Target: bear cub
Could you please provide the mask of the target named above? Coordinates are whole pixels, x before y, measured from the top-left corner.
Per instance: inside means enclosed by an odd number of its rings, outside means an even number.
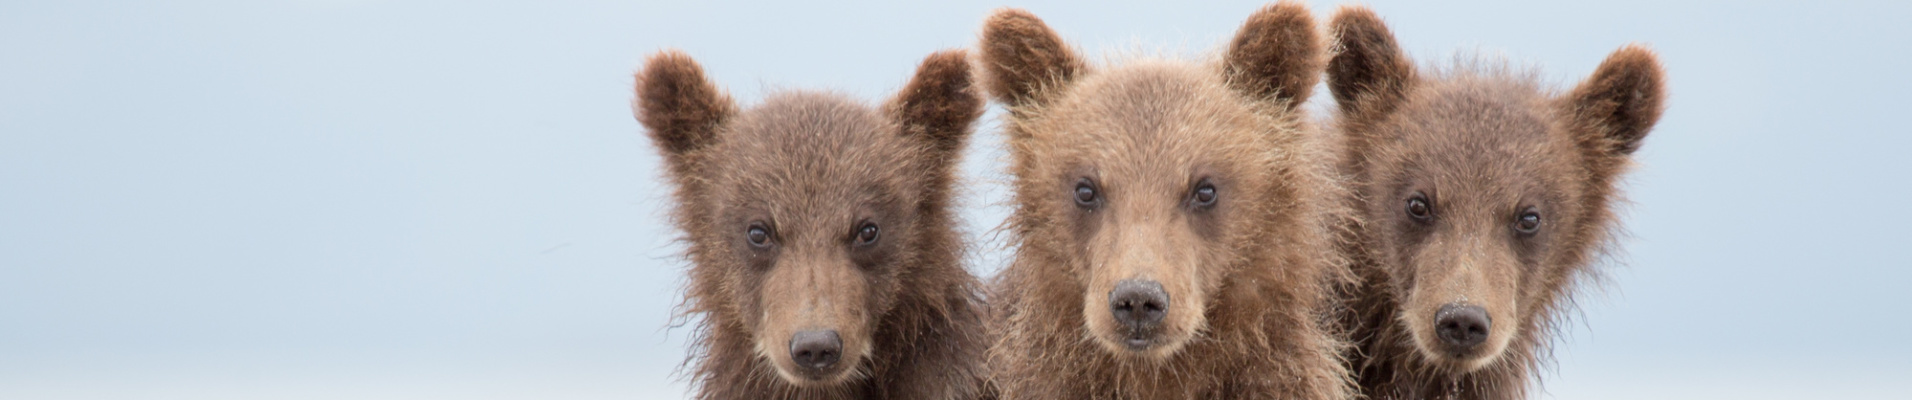
[[[1341,194],[1326,150],[1301,108],[1325,64],[1324,43],[1308,9],[1297,2],[1267,6],[1247,18],[1221,57],[1200,62],[1140,58],[1112,65],[1089,65],[1036,16],[1017,9],[1000,10],[987,19],[979,46],[986,88],[1009,109],[1004,126],[1012,159],[1014,211],[1007,225],[1019,245],[1013,261],[991,283],[991,366],[1003,399],[1339,399],[1349,394],[1337,336],[1324,322],[1333,284],[1347,276],[1333,246],[1333,217]]]
[[[1531,72],[1516,71],[1497,61],[1460,61],[1447,68],[1415,68],[1377,15],[1363,7],[1344,7],[1329,23],[1341,49],[1327,65],[1328,85],[1339,106],[1334,124],[1345,142],[1344,172],[1352,179],[1353,239],[1349,250],[1360,283],[1349,290],[1345,325],[1353,329],[1351,363],[1364,396],[1374,399],[1524,399],[1547,355],[1549,344],[1577,288],[1589,281],[1618,224],[1612,205],[1620,200],[1615,183],[1663,111],[1664,75],[1653,52],[1632,44],[1615,51],[1585,80],[1565,94],[1546,89]]]
[[[696,319],[693,352],[686,364],[699,399],[969,399],[983,395],[984,312],[976,279],[961,266],[963,245],[950,209],[954,169],[964,142],[986,103],[971,82],[967,57],[961,50],[930,55],[901,92],[877,109],[837,94],[805,91],[776,92],[754,107],[741,108],[706,78],[700,66],[681,52],[665,51],[650,57],[637,75],[635,112],[662,154],[675,187],[673,219],[688,243],[688,283],[680,312]]]

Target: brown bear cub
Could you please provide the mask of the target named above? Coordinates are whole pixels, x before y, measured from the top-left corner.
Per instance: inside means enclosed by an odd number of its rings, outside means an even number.
[[[972,83],[966,53],[951,50],[928,57],[902,91],[877,110],[840,95],[815,92],[784,92],[771,95],[760,105],[742,110],[705,77],[699,65],[683,53],[668,51],[651,56],[637,78],[635,112],[664,156],[676,187],[674,221],[685,233],[691,267],[681,312],[698,319],[690,365],[698,399],[970,399],[981,395],[984,376],[984,312],[976,280],[960,264],[963,247],[950,208],[955,166],[964,142],[986,103]]]
[[[999,10],[986,21],[980,48],[987,90],[1010,108],[1004,127],[1013,158],[1015,209],[1008,226],[1020,245],[1015,259],[991,284],[992,377],[1005,399],[1340,399],[1350,392],[1338,337],[1323,323],[1333,284],[1347,276],[1333,248],[1333,213],[1340,195],[1328,155],[1300,109],[1325,64],[1324,42],[1308,10],[1298,3],[1282,3],[1261,9],[1246,21],[1220,59],[1202,62],[1141,59],[1115,65],[1088,65],[1039,19],[1022,10]]]
[[[1549,343],[1576,289],[1595,275],[1595,266],[1618,224],[1611,205],[1619,200],[1615,182],[1663,110],[1663,74],[1654,54],[1641,46],[1626,46],[1611,54],[1590,77],[1566,94],[1546,90],[1531,73],[1515,72],[1493,62],[1460,62],[1447,69],[1417,70],[1379,18],[1366,8],[1346,7],[1329,24],[1341,50],[1328,63],[1329,86],[1338,104],[1337,127],[1346,141],[1344,171],[1352,178],[1353,208],[1359,222],[1349,252],[1362,283],[1351,290],[1346,321],[1356,346],[1350,360],[1364,395],[1374,399],[1524,399],[1547,355]]]

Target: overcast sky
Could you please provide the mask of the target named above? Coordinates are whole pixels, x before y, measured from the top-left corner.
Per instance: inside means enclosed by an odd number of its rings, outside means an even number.
[[[631,73],[645,55],[666,47],[687,50],[741,101],[754,102],[772,88],[826,88],[876,100],[900,86],[923,55],[970,44],[989,9],[1025,6],[1091,54],[1135,48],[1194,56],[1220,43],[1261,3],[995,2],[794,5],[789,2],[528,2],[513,5],[367,0],[230,2],[11,1],[0,14],[0,399],[74,399],[681,398],[685,387],[673,377],[689,329],[669,327],[684,264],[676,256],[659,159],[629,112]],[[1912,91],[1912,9],[1902,2],[1676,4],[1629,0],[1539,5],[1529,1],[1373,2],[1413,56],[1434,60],[1462,52],[1500,53],[1537,68],[1557,87],[1573,84],[1623,43],[1643,42],[1660,51],[1670,76],[1670,108],[1637,157],[1640,165],[1628,180],[1630,238],[1605,290],[1579,297],[1584,314],[1557,347],[1545,398],[1899,398],[1912,371],[1912,207],[1912,132],[1905,127]],[[1006,254],[988,232],[1006,215],[999,134],[992,119],[967,151],[967,229],[982,249],[969,264],[981,275],[993,274]],[[1312,2],[1323,21],[1338,2]]]

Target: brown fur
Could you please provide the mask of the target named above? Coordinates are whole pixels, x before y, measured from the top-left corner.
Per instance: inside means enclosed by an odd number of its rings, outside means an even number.
[[[1086,66],[1062,40],[1038,18],[1023,9],[1003,9],[994,13],[986,20],[983,30],[983,41],[978,45],[983,53],[989,93],[1002,102],[1011,106],[1012,111],[1036,101],[1037,94],[1074,79]]]
[[[1339,399],[1348,396],[1346,373],[1337,356],[1341,344],[1322,318],[1330,284],[1345,277],[1332,246],[1331,218],[1340,190],[1308,121],[1298,110],[1320,69],[1323,43],[1304,5],[1283,2],[1260,10],[1245,23],[1224,58],[1201,63],[1138,59],[1119,65],[1088,67],[1040,20],[1021,10],[1001,10],[987,20],[980,46],[987,87],[1012,110],[1006,120],[1017,208],[1008,224],[1020,245],[1014,261],[991,282],[991,371],[1004,399]],[[1140,348],[1111,314],[1111,287],[1127,278],[1159,281],[1169,300],[1165,317]],[[1097,186],[1102,199],[1094,206],[1077,205],[1073,190],[1085,180]],[[1213,206],[1197,206],[1194,194],[1205,181],[1217,188]]]
[[[636,112],[670,165],[670,176],[676,184],[674,222],[685,232],[691,266],[681,313],[698,320],[690,366],[698,399],[967,399],[982,396],[984,323],[976,282],[959,264],[963,247],[949,208],[954,165],[973,121],[981,115],[984,100],[970,82],[966,54],[957,50],[930,55],[902,91],[878,110],[832,93],[777,92],[755,107],[739,112],[688,56],[668,50],[650,58],[638,76]],[[833,329],[840,335],[844,354],[834,370],[807,374],[796,368],[787,349],[795,330]],[[761,246],[751,244],[747,233],[753,225],[767,229],[770,239]],[[867,222],[878,227],[875,241],[858,242],[857,233]]]
[[[1531,73],[1516,72],[1495,62],[1467,61],[1429,73],[1417,72],[1381,20],[1366,8],[1346,6],[1329,23],[1341,49],[1329,63],[1329,85],[1340,106],[1335,125],[1347,141],[1343,169],[1353,180],[1354,234],[1347,244],[1362,284],[1349,287],[1347,319],[1356,347],[1350,358],[1364,395],[1376,399],[1524,399],[1549,353],[1548,346],[1577,288],[1597,275],[1596,265],[1617,226],[1612,204],[1620,201],[1615,182],[1663,108],[1662,72],[1651,51],[1631,45],[1614,52],[1591,77],[1565,96],[1546,90]],[[1447,303],[1480,306],[1492,322],[1481,345],[1462,348],[1443,345],[1434,332],[1438,310]],[[1538,229],[1522,233],[1516,220],[1530,211],[1539,217]],[[1408,204],[1418,198],[1430,205],[1423,217],[1412,216]]]
[[[1270,96],[1296,100],[1288,103],[1290,110],[1301,105],[1317,82],[1326,60],[1323,55],[1323,41],[1317,39],[1316,26],[1308,8],[1297,6],[1270,7],[1250,16],[1230,45],[1225,58],[1225,72],[1238,89],[1251,93],[1264,93]]]

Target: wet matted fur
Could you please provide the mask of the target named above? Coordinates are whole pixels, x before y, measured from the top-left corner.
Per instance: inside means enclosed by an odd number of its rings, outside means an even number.
[[[1037,17],[1016,8],[999,10],[986,21],[979,49],[986,88],[1010,109],[1004,125],[1013,159],[1015,210],[1007,225],[1019,245],[1014,261],[990,283],[993,380],[1006,399],[1341,399],[1350,393],[1335,334],[1323,320],[1332,284],[1348,277],[1333,248],[1332,215],[1342,193],[1317,132],[1300,109],[1325,62],[1325,42],[1305,5],[1285,2],[1263,8],[1248,18],[1222,56],[1199,62],[1139,58],[1110,65],[1088,65]],[[1123,293],[1154,293],[1151,322],[1116,315],[1142,315],[1119,300]]]
[[[754,108],[742,109],[705,77],[700,66],[681,52],[665,51],[651,57],[637,76],[635,112],[666,159],[675,190],[673,219],[688,242],[689,276],[680,314],[697,322],[688,366],[698,399],[970,399],[983,395],[984,313],[976,280],[960,264],[963,248],[950,207],[954,168],[973,121],[981,115],[984,100],[972,83],[967,56],[963,51],[947,51],[928,56],[906,87],[877,110],[837,94],[802,91],[774,93]],[[811,352],[808,367],[797,364],[797,337],[818,338],[821,331],[839,345],[828,359]]]
[[[1549,353],[1549,345],[1577,289],[1591,281],[1618,225],[1612,206],[1621,201],[1615,183],[1663,110],[1663,73],[1652,51],[1631,44],[1616,51],[1571,92],[1555,93],[1541,84],[1532,72],[1519,72],[1497,61],[1463,60],[1448,68],[1415,68],[1378,17],[1364,7],[1343,7],[1329,24],[1339,49],[1328,65],[1329,86],[1339,105],[1334,127],[1346,139],[1343,169],[1352,179],[1353,238],[1347,242],[1362,284],[1348,288],[1348,313],[1343,324],[1353,329],[1350,360],[1364,395],[1374,399],[1525,399]]]

